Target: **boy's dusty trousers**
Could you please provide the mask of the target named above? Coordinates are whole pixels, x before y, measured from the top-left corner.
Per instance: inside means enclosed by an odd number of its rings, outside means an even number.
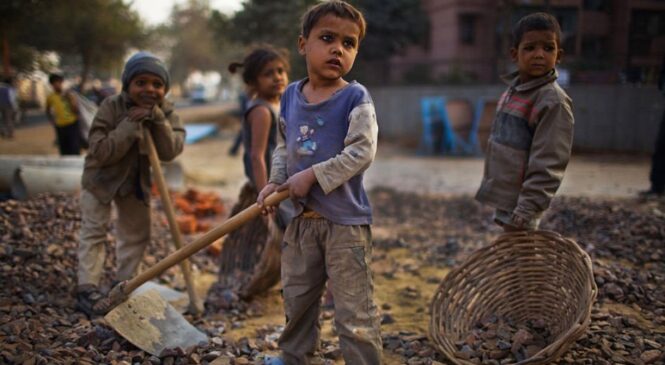
[[[133,277],[143,257],[144,251],[150,241],[150,209],[143,200],[138,200],[132,193],[124,197],[116,196],[113,200],[117,208],[116,233],[116,259],[117,265],[116,280],[127,280]],[[111,204],[103,204],[91,193],[83,188],[80,198],[82,217],[78,255],[78,285],[90,284],[99,285],[104,266],[106,255],[106,250],[108,226],[111,216]]]
[[[287,322],[279,343],[283,358],[286,364],[308,365],[319,343],[320,335],[320,324],[319,320],[320,300],[327,281],[334,298],[336,327],[345,363],[351,365],[376,365],[381,363],[382,348],[380,334],[380,323],[376,307],[373,301],[373,284],[369,264],[371,257],[371,231],[369,226],[356,226],[340,225],[323,218],[305,218],[301,216],[294,219],[286,229],[282,252],[282,277],[284,301]]]

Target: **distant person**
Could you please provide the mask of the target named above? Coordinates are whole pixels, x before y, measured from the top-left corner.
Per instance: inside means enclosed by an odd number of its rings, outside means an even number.
[[[75,95],[69,91],[64,91],[63,87],[64,77],[58,74],[50,74],[49,81],[54,91],[46,98],[46,113],[49,120],[55,128],[60,155],[80,155],[82,145],[81,134],[78,117],[78,107]]]
[[[240,93],[238,97],[240,113],[241,117],[244,117],[250,97],[251,91],[245,90]],[[242,133],[242,127],[238,132],[230,149],[229,150],[229,155],[233,156],[237,155],[242,145],[243,138]]]
[[[649,189],[640,193],[641,196],[646,197],[656,196],[661,197],[665,195],[665,112],[664,110],[659,129],[655,145],[654,152],[652,156],[652,162],[650,176],[650,181],[651,185]],[[664,57],[658,84],[659,90],[665,95],[665,57]]]
[[[298,43],[299,53],[304,56],[308,76],[287,86],[281,101],[278,143],[273,156],[269,182],[259,194],[257,203],[262,206],[265,198],[275,191],[288,190],[291,200],[296,206],[296,216],[289,224],[285,232],[281,254],[281,274],[286,324],[278,342],[282,357],[266,357],[265,364],[314,364],[321,333],[319,318],[321,298],[327,284],[334,296],[335,322],[343,359],[346,364],[381,364],[382,349],[378,311],[374,301],[372,275],[370,266],[372,245],[371,235],[372,209],[363,184],[364,173],[374,159],[377,149],[378,127],[374,105],[368,90],[356,81],[347,82],[344,78],[352,68],[366,29],[366,23],[362,13],[345,1],[331,0],[317,3],[304,14]]]
[[[3,138],[12,139],[14,135],[14,130],[16,121],[19,114],[19,108],[16,90],[14,84],[14,79],[11,77],[6,77],[0,84],[0,111],[2,119],[2,123],[0,125],[0,136]]]
[[[286,52],[266,45],[252,50],[244,59],[242,63],[234,62],[229,67],[230,73],[236,73],[242,67],[242,77],[247,90],[247,95],[253,95],[247,102],[242,121],[242,138],[244,171],[248,181],[241,189],[238,200],[232,211],[233,215],[254,204],[259,191],[267,185],[270,174],[272,154],[277,144],[280,99],[288,83],[288,73],[290,66]],[[257,217],[229,235],[224,244],[221,255],[220,284],[228,289],[231,283],[239,286],[238,290],[241,297],[247,299],[268,289],[278,282],[280,270],[279,255],[281,241],[289,216],[289,202],[283,202],[281,206],[280,213],[273,217]],[[239,272],[247,277],[239,278]]]
[[[111,202],[117,208],[116,236],[116,260],[118,268],[115,277],[119,282],[133,277],[143,257],[144,251],[150,241],[151,231],[150,198],[150,165],[143,139],[144,128],[150,131],[159,159],[163,161],[170,161],[182,152],[185,138],[185,130],[170,101],[164,100],[170,85],[170,78],[166,67],[162,61],[148,52],[140,52],[133,55],[125,64],[122,76],[122,93],[105,99],[94,118],[89,135],[89,150],[85,159],[80,200],[81,210],[81,226],[78,250],[77,295],[77,308],[89,316],[102,315],[109,309],[110,304],[100,291],[99,287],[106,256],[107,229],[111,215]]]
[[[510,87],[501,96],[489,139],[483,179],[476,196],[478,201],[495,208],[495,222],[508,231],[537,229],[543,213],[548,207],[560,185],[571,154],[574,122],[571,99],[557,83],[556,64],[560,62],[562,55],[560,26],[552,15],[545,13],[534,13],[521,18],[513,30],[513,45],[510,53],[519,70],[505,78]]]

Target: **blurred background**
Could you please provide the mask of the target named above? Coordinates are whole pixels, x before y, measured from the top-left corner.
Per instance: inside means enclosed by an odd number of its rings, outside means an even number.
[[[383,138],[395,140],[408,147],[433,152],[445,150],[438,132],[445,120],[463,134],[478,132],[479,141],[483,142],[483,109],[491,120],[492,102],[504,89],[499,76],[514,69],[508,55],[512,25],[523,15],[537,10],[554,13],[562,26],[565,57],[559,68],[561,82],[575,102],[576,131],[575,146],[577,151],[606,151],[647,154],[651,152],[664,101],[656,86],[665,59],[665,0],[351,0],[367,17],[368,31],[349,79],[355,79],[368,86],[375,100]],[[235,103],[242,88],[241,80],[225,71],[230,61],[240,60],[250,45],[266,42],[289,49],[292,60],[291,81],[305,77],[304,64],[296,49],[301,13],[316,0],[4,0],[0,6],[0,30],[2,45],[2,74],[16,78],[21,108],[27,116],[32,108],[42,109],[48,91],[47,74],[55,71],[64,73],[68,84],[96,102],[119,91],[122,66],[131,53],[140,50],[149,50],[166,60],[174,81],[170,96],[182,106],[227,103]],[[423,103],[429,97],[442,98],[447,115],[442,115],[436,107],[440,101]],[[433,142],[426,139],[427,117],[434,121]]]

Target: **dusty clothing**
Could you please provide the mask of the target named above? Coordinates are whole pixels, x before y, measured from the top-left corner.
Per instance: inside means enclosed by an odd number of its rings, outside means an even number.
[[[150,241],[151,228],[150,207],[131,194],[123,197],[119,196],[114,197],[113,202],[117,210],[116,234],[116,259],[118,267],[115,279],[122,280],[127,280],[133,277],[143,257],[143,253]],[[108,227],[111,216],[111,203],[103,203],[87,190],[82,189],[80,199],[82,217],[78,255],[78,286],[89,284],[98,286],[104,269],[104,264],[106,257],[106,247]]]
[[[228,288],[238,292],[244,297],[251,297],[255,292],[248,292],[246,288],[250,283],[253,274],[256,270],[264,251],[269,243],[269,228],[263,215],[254,218],[229,234],[224,241],[220,257],[220,265],[218,282],[216,286],[219,290]],[[242,187],[237,203],[232,207],[231,217],[252,205],[256,203],[258,193],[252,183],[247,183]],[[277,263],[272,281],[267,282],[263,290],[268,289],[279,281],[279,263]],[[277,256],[279,253],[279,246],[277,246]]]
[[[251,157],[252,141],[252,137],[253,135],[251,126],[247,118],[248,114],[255,108],[261,106],[265,107],[270,111],[271,117],[271,122],[268,136],[267,147],[265,153],[265,157],[266,171],[269,173],[271,169],[271,158],[277,143],[276,138],[277,125],[279,110],[276,110],[271,104],[260,98],[255,98],[248,102],[244,114],[242,129],[242,139],[244,151],[243,155],[243,159],[245,175],[255,187],[256,185],[253,175],[253,169]]]
[[[49,94],[46,100],[48,110],[49,110],[53,117],[56,127],[63,127],[74,123],[78,118],[72,108],[69,94],[53,92],[54,93]]]
[[[60,155],[64,156],[69,155],[80,155],[82,145],[82,141],[79,123],[80,123],[77,119],[74,123],[63,126],[55,126],[58,145]]]
[[[317,182],[306,197],[296,207],[296,218],[287,226],[282,249],[282,283],[287,324],[278,342],[286,364],[308,364],[318,347],[320,338],[319,309],[321,297],[327,281],[334,298],[335,318],[344,360],[348,364],[380,364],[382,350],[378,315],[373,300],[373,285],[369,263],[371,255],[371,234],[369,224],[372,220],[371,208],[362,184],[363,174],[375,156],[378,130],[374,108],[367,90],[360,84],[352,82],[332,95],[329,99],[317,104],[308,103],[301,91],[306,80],[290,84],[282,97],[278,143],[273,156],[270,182],[281,183],[294,174],[312,166]]]
[[[142,128],[149,127],[159,159],[163,161],[170,161],[182,152],[185,136],[185,131],[181,120],[173,110],[173,104],[166,100],[160,108],[153,109],[152,121],[140,123],[131,121],[128,117],[128,112],[131,102],[125,92],[105,99],[94,118],[89,135],[89,151],[86,157],[82,179],[82,187],[88,190],[103,203],[108,203],[118,194],[122,196],[132,194],[149,203],[150,181],[149,159],[138,141],[142,138]]]
[[[325,218],[311,219],[300,217],[293,220],[286,230],[282,250],[282,272],[284,303],[287,322],[279,342],[285,364],[308,364],[319,344],[320,334],[319,312],[321,296],[328,280],[334,298],[335,314],[335,322],[344,359],[347,364],[362,365],[375,365],[381,363],[382,345],[380,335],[380,323],[373,299],[373,282],[370,268],[371,250],[371,231],[369,225],[339,225]]]
[[[500,99],[488,143],[483,179],[475,199],[496,209],[512,213],[510,221],[502,223],[527,222],[524,226],[530,226],[549,206],[550,202],[560,185],[571,154],[574,121],[571,100],[560,86],[556,82],[557,74],[555,70],[540,78],[521,84],[516,73],[511,75],[510,85]]]
[[[280,134],[278,132],[278,144],[273,157],[271,175],[269,181],[275,183],[283,183],[289,177],[312,166],[318,184],[314,185],[307,196],[296,209],[296,215],[306,206],[330,220],[339,224],[356,225],[371,224],[371,208],[362,184],[363,174],[375,157],[377,146],[378,126],[371,96],[365,87],[354,81],[339,90],[326,100],[317,104],[309,104],[301,91],[308,79],[289,84],[281,100]]]
[[[64,93],[53,92],[47,98],[47,113],[51,115],[55,128],[60,155],[79,155],[82,147],[82,140],[79,125],[78,117],[73,108],[71,99],[73,95],[68,92]]]
[[[16,91],[12,85],[4,83],[0,83],[0,136],[13,137],[14,127],[19,109]]]

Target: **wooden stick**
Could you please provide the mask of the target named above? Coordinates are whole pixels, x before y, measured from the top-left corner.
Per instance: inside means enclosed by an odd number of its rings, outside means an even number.
[[[193,242],[172,253],[168,256],[130,280],[122,282],[114,287],[109,294],[111,307],[115,307],[126,299],[129,294],[138,287],[147,281],[152,279],[171,267],[186,259],[223,236],[237,229],[260,214],[262,209],[256,203],[245,209],[211,230]],[[290,196],[287,189],[283,191],[274,193],[265,199],[264,206],[275,206]]]
[[[177,223],[174,209],[166,183],[163,175],[159,158],[148,126],[143,125],[143,133],[145,144],[148,150],[148,155],[153,172],[153,176],[157,185],[168,221],[171,234],[175,248],[178,250],[184,246],[182,236]],[[199,299],[196,293],[191,271],[191,266],[189,260],[183,260],[180,265],[186,285],[190,301],[189,306],[189,311],[193,314],[197,315],[203,313],[204,309],[203,304]]]

